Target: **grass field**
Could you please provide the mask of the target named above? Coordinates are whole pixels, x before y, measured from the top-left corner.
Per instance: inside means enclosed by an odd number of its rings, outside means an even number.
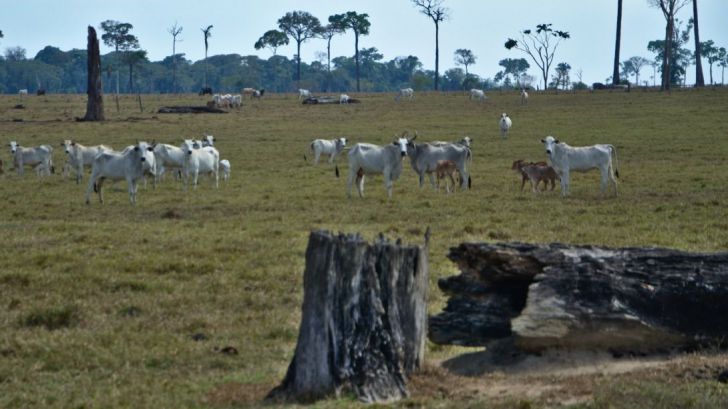
[[[301,106],[294,95],[274,95],[227,114],[172,115],[155,113],[161,105],[204,104],[203,97],[144,95],[142,113],[135,96],[122,96],[120,113],[108,98],[106,123],[79,123],[72,119],[85,113],[85,95],[25,97],[25,109],[14,109],[18,96],[0,96],[0,139],[28,146],[52,143],[57,170],[66,158],[59,144],[63,139],[122,148],[138,139],[178,144],[181,139],[214,134],[222,157],[232,162],[232,178],[215,190],[205,177],[196,191],[185,192],[173,180],[139,192],[137,207],[130,206],[124,182],[115,190],[106,185],[105,204],[84,205],[87,176],[81,185],[57,175],[40,179],[28,170],[22,179],[13,171],[8,148],[1,151],[6,173],[0,177],[0,235],[0,408],[50,407],[223,408],[262,404],[259,399],[282,379],[293,352],[299,324],[305,246],[312,229],[361,233],[370,239],[380,232],[418,244],[431,225],[429,309],[435,314],[446,301],[436,285],[438,279],[458,272],[446,257],[449,248],[465,241],[562,242],[611,246],[663,246],[695,251],[728,251],[728,90],[661,92],[532,94],[528,106],[521,106],[518,94],[493,92],[486,103],[470,102],[464,94],[417,94],[415,101],[396,103],[389,94],[357,94],[362,103],[345,106]],[[346,158],[341,159],[342,178],[337,179],[328,163],[314,167],[302,159],[311,139],[345,136],[353,142],[387,143],[403,131],[418,132],[418,140],[455,140],[467,135],[473,137],[472,190],[449,195],[420,187],[408,161],[389,201],[380,178],[368,179],[364,198],[345,198]],[[520,177],[509,169],[514,159],[546,160],[540,139],[550,134],[574,146],[607,142],[617,146],[620,172],[619,196],[599,196],[597,172],[572,177],[572,196],[563,200],[557,191],[535,195],[520,188]],[[695,377],[672,378],[669,371],[656,377],[652,374],[590,378],[572,386],[579,406],[605,407],[701,407],[728,402],[727,388]],[[436,364],[472,349],[429,345],[428,367],[413,383],[413,396],[401,406],[450,407],[541,407],[553,404],[546,397],[494,398],[477,393],[477,385],[494,381],[490,378],[457,378]],[[500,139],[497,122],[501,112],[508,112],[514,123],[509,139]],[[345,407],[358,405],[347,397],[320,403],[319,407]],[[454,389],[463,384],[474,386],[466,392],[437,393],[442,384]],[[230,356],[216,350],[231,345],[239,352]]]

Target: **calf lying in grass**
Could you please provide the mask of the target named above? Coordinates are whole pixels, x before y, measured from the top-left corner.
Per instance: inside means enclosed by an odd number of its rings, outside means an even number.
[[[554,190],[555,186],[555,181],[559,178],[554,169],[545,162],[526,162],[523,160],[515,160],[512,165],[512,170],[516,171],[522,175],[522,179],[521,192],[527,179],[530,181],[533,193],[538,191],[538,186],[543,180],[545,187],[545,191],[548,187],[548,182],[551,181],[551,190]]]

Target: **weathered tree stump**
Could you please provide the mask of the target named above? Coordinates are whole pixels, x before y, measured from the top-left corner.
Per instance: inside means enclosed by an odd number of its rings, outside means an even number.
[[[718,344],[728,339],[728,253],[704,254],[657,248],[627,248],[617,249],[588,246],[466,243],[451,249],[449,256],[462,269],[460,275],[439,280],[439,287],[451,296],[444,311],[429,320],[429,337],[434,343],[482,346],[496,340],[510,340],[522,351],[534,351],[560,347],[653,352],[708,343]]]
[[[306,265],[304,273],[304,297],[301,322],[295,354],[282,383],[270,392],[268,398],[308,402],[350,390],[363,402],[388,402],[407,396],[406,376],[421,367],[424,357],[427,313],[426,302],[428,282],[427,246],[401,246],[399,242],[392,243],[380,237],[372,246],[357,235],[333,235],[324,231],[311,232],[306,253]]]
[[[86,121],[101,121],[105,120],[103,100],[103,89],[101,75],[101,65],[99,44],[96,32],[92,26],[88,26],[87,51],[87,77],[87,108],[85,116],[79,120]]]

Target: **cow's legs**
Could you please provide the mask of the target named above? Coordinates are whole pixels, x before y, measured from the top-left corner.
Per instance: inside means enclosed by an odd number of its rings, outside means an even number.
[[[567,170],[563,170],[561,176],[561,193],[562,197],[564,197],[568,195],[569,185],[569,171]]]
[[[219,167],[216,166],[214,169],[215,183],[215,187],[218,188],[219,188]]]
[[[458,167],[458,171],[461,175],[460,186],[462,190],[467,190],[468,186],[469,175],[466,169],[465,170],[465,165]]]
[[[83,163],[78,163],[76,167],[76,182],[78,185],[82,181],[83,171]]]
[[[391,175],[389,171],[384,171],[383,174],[384,182],[388,197],[389,198],[391,198],[392,194],[393,182],[391,178]],[[420,174],[420,186],[422,186],[423,176],[424,175]]]
[[[100,203],[104,203],[102,188],[104,182],[104,178],[97,178],[97,181],[95,182],[98,196],[99,196]]]
[[[195,170],[193,173],[193,190],[196,190],[198,182],[199,170]]]
[[[420,171],[422,172],[419,172],[419,184],[420,188],[423,187],[424,181],[424,172]]]
[[[351,199],[352,182],[353,184],[354,172],[353,170],[350,166],[347,179],[347,197]],[[358,184],[358,178],[357,180],[357,186]]]
[[[360,198],[363,198],[364,186],[364,182],[365,176],[363,173],[360,178],[357,175],[357,185],[358,193]]]
[[[86,204],[90,204],[90,196],[95,184],[96,175],[92,173],[92,174],[90,178],[89,177],[89,182],[85,196],[85,202]]]
[[[432,172],[428,173],[428,176],[432,187],[435,188],[435,185],[434,176]]]
[[[320,151],[316,150],[314,154],[314,160],[313,164],[316,165],[318,164],[320,157],[321,154]]]

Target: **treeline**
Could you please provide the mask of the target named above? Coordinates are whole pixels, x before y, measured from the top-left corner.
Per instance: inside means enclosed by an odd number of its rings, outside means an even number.
[[[121,53],[111,52],[102,56],[104,92],[116,92],[117,74],[120,93],[181,93],[198,92],[204,85],[204,77],[215,92],[239,92],[242,87],[252,87],[273,92],[291,92],[300,87],[320,92],[347,92],[356,89],[355,58],[342,56],[333,58],[330,72],[325,62],[301,63],[301,84],[296,83],[296,60],[277,55],[264,59],[254,55],[244,56],[233,54],[209,56],[206,61],[190,61],[182,54],[167,57],[161,61],[149,61],[144,53],[131,58]],[[63,51],[55,47],[47,46],[31,59],[26,57],[22,47],[6,51],[4,58],[0,58],[0,93],[17,93],[19,89],[27,89],[32,93],[41,88],[50,93],[86,93],[86,50]],[[432,90],[434,73],[423,69],[422,64],[416,56],[398,57],[387,62],[375,47],[360,50],[361,90],[367,92],[392,91],[408,87],[418,90]],[[461,68],[454,68],[445,72],[440,81],[441,90],[458,90],[474,88],[488,89],[498,85],[489,79],[483,79],[473,74],[466,74]]]

